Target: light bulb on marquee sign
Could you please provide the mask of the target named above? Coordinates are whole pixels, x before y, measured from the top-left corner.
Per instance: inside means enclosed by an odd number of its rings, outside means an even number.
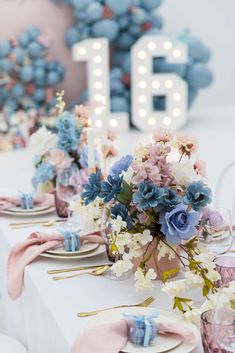
[[[103,38],[97,39],[87,39],[74,45],[72,51],[73,59],[78,62],[86,61],[88,66],[88,87],[89,105],[94,108],[91,117],[92,123],[92,127],[104,134],[109,127],[113,128],[117,131],[127,131],[129,127],[129,120],[128,113],[124,112],[112,113],[110,110],[110,101],[109,56],[109,44],[107,39]]]
[[[187,46],[183,43],[173,43],[166,37],[159,35],[143,36],[133,45],[131,50],[132,104],[132,121],[140,130],[151,130],[158,127],[169,127],[176,129],[184,125],[187,119],[187,109],[188,93],[187,86],[184,80],[176,74],[170,73],[153,73],[153,59],[159,57],[165,57],[169,63],[183,63],[187,62]],[[165,111],[154,111],[153,106],[153,96],[165,96]]]

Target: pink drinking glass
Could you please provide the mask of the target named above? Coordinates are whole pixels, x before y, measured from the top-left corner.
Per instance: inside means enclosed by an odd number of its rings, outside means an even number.
[[[232,352],[222,348],[218,345],[217,341],[215,338],[214,326],[215,324],[213,322],[214,314],[213,310],[208,310],[201,315],[201,337],[204,350],[204,353],[234,353]],[[225,336],[234,331],[234,326],[233,324],[229,325],[218,324],[218,329],[220,332],[222,336],[223,332]]]
[[[216,269],[219,274],[220,274],[221,278],[221,280],[216,284],[219,286],[228,284],[230,282],[235,280],[235,257],[231,256],[220,256],[222,257],[218,257],[215,259]]]

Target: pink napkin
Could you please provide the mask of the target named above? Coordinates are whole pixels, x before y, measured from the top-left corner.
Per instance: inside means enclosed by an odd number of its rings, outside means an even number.
[[[24,268],[34,260],[42,253],[46,251],[57,247],[64,241],[64,237],[60,234],[56,233],[49,235],[44,233],[34,232],[23,242],[15,246],[11,251],[8,259],[7,274],[7,287],[8,293],[12,300],[17,299],[22,293],[24,273]],[[80,238],[81,242],[96,243],[103,244],[104,242],[101,236],[93,234],[82,236]]]
[[[40,206],[54,206],[55,203],[53,194],[45,193],[34,197],[34,201],[35,205]],[[20,206],[21,202],[19,197],[1,197],[0,195],[0,212],[3,210],[11,207]]]
[[[99,325],[88,330],[78,337],[74,343],[70,352],[71,353],[118,353],[126,346],[128,339],[129,328],[128,324],[128,320],[122,319],[114,323]],[[157,322],[157,330],[168,333],[175,333],[179,335],[186,341],[190,341],[197,340],[192,330],[184,325],[179,323],[175,323],[167,322],[169,323],[161,322]]]

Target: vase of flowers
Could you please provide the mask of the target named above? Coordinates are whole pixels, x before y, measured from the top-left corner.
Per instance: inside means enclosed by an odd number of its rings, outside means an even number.
[[[121,255],[121,259],[114,263],[112,269],[118,277],[133,268],[135,272],[135,285],[137,290],[149,288],[153,286],[152,280],[159,279],[165,281],[178,273],[180,264],[202,278],[204,295],[215,289],[214,283],[207,275],[207,265],[195,260],[197,255],[200,251],[197,246],[203,210],[211,201],[211,190],[207,185],[205,177],[204,164],[191,158],[196,148],[196,143],[194,139],[168,132],[159,131],[155,135],[152,142],[146,145],[138,147],[134,155],[127,155],[114,164],[106,180],[102,180],[100,171],[90,176],[89,181],[85,186],[82,195],[85,205],[91,204],[95,201],[101,200],[107,214],[110,229],[109,246],[112,253]]]
[[[36,152],[35,157],[35,172],[32,181],[36,190],[43,192],[52,192],[55,190],[57,175],[74,164],[79,171],[82,184],[85,185],[88,180],[89,171],[88,160],[88,148],[87,133],[89,126],[89,111],[87,107],[81,105],[75,107],[73,111],[64,111],[65,102],[63,100],[63,92],[58,95],[58,115],[53,132],[44,126],[31,136],[31,144]],[[102,145],[102,141],[97,139],[95,146],[95,168],[102,168],[104,164],[104,160],[108,160],[117,154],[114,144],[115,138],[114,133],[108,132],[108,134],[105,146]],[[56,197],[57,210],[64,208],[65,211],[65,204]],[[62,213],[65,214],[64,210]]]

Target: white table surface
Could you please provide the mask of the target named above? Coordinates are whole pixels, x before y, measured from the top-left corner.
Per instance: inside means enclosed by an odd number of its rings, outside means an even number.
[[[134,289],[133,280],[121,281],[112,281],[105,278],[85,276],[64,281],[52,281],[50,277],[46,272],[50,269],[59,268],[70,265],[67,261],[58,261],[47,259],[39,259],[25,269],[25,289],[21,298],[15,302],[10,301],[6,295],[5,284],[6,262],[10,249],[17,243],[25,239],[32,230],[40,230],[40,227],[20,230],[10,230],[9,223],[13,218],[1,215],[0,220],[0,276],[4,308],[3,315],[4,331],[17,338],[27,346],[30,353],[69,353],[69,349],[77,336],[85,326],[88,319],[80,319],[75,316],[78,311],[86,311],[109,306],[139,302],[149,295],[153,295],[157,298],[154,306],[171,311],[171,302],[168,297],[161,292],[160,283],[156,281],[156,287],[153,292],[137,293]],[[235,146],[235,109],[227,109],[225,115],[224,110],[203,112],[195,116],[183,130],[197,136],[199,141],[201,158],[207,161],[208,169],[208,175],[213,188],[221,169],[234,158]],[[0,158],[0,192],[13,193],[24,185],[29,185],[32,172],[32,154],[30,150],[13,153],[1,153]],[[132,132],[121,136],[120,141],[120,154],[132,152],[137,142],[147,142],[149,135],[136,132]],[[102,255],[93,259],[92,263],[101,263],[106,262],[106,256]],[[75,264],[83,265],[90,264],[90,260],[71,261],[71,267]],[[199,353],[203,351],[200,345],[193,352]]]

